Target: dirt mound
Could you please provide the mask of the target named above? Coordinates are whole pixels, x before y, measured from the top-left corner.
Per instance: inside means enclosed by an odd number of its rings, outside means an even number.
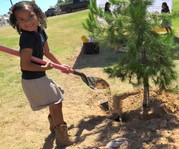
[[[128,142],[128,148],[131,149],[175,149],[179,148],[178,139],[179,141],[179,108],[179,101],[178,103],[179,95],[175,94],[164,92],[160,94],[156,91],[151,91],[150,106],[148,110],[147,117],[144,117],[142,106],[143,90],[119,95],[115,95],[110,98],[110,94],[109,90],[104,91],[100,94],[102,91],[96,91],[96,93],[91,96],[86,103],[91,107],[91,116],[90,114],[73,127],[70,131],[76,135],[81,136],[81,141],[72,147],[73,148],[92,149],[105,148],[106,144],[112,140],[120,138],[126,138]],[[109,111],[107,111],[102,108],[100,109],[96,101],[99,101],[99,99],[109,99]],[[113,114],[110,112],[114,112]]]
[[[179,95],[166,92],[159,94],[155,91],[151,91],[150,104],[147,115],[143,113],[142,105],[143,95],[143,91],[136,91],[138,92],[133,92],[126,94],[119,95],[115,95],[111,100],[113,100],[113,107],[111,108],[113,112],[119,113],[113,117],[113,120],[120,123],[118,134],[114,137],[124,137],[128,139],[129,143],[129,149],[139,149],[143,148],[147,149],[150,148],[161,149],[159,148],[166,149],[174,149],[179,147],[177,140],[179,140],[179,102]]]

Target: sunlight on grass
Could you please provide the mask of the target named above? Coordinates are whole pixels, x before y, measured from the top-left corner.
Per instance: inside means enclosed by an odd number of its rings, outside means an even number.
[[[0,78],[3,78],[4,77],[4,73],[3,70],[0,69]]]
[[[172,20],[172,28],[174,31],[176,36],[179,37],[179,18],[176,18]],[[173,10],[174,12],[178,12],[179,10],[179,0],[173,0]]]
[[[82,22],[84,22],[87,17],[87,15],[88,11],[82,11],[80,12],[68,15],[60,15],[53,18],[49,18],[48,23],[47,31],[49,38],[49,42],[52,48],[56,47],[58,49],[66,49],[66,47],[69,47],[76,48],[76,46],[82,43],[81,40],[81,36],[88,33],[84,30],[82,26]],[[79,20],[81,21],[76,21]]]

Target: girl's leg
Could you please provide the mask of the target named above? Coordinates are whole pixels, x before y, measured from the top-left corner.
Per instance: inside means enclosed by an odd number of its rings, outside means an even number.
[[[169,25],[168,29],[171,33],[172,31],[172,29]]]
[[[165,28],[168,34],[168,31],[169,33],[168,27],[165,27]]]
[[[49,108],[50,114],[52,118],[54,126],[54,127],[59,126],[59,125],[64,124],[63,114],[62,109],[62,103],[60,103],[58,104],[50,105]]]
[[[51,115],[54,126],[56,139],[56,143],[58,147],[62,147],[71,145],[76,142],[76,138],[72,137],[71,138],[68,134],[67,124],[64,122],[62,110],[62,103],[58,103],[60,104],[56,104],[49,106],[50,114]]]
[[[167,33],[172,32],[172,28],[169,26],[167,27],[166,28]]]

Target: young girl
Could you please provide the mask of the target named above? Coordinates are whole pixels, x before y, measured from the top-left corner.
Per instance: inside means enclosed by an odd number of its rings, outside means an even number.
[[[163,19],[162,24],[165,28],[167,32],[172,32],[171,23],[171,21],[169,20]],[[162,4],[162,8],[161,13],[170,13],[169,7],[168,6],[166,2],[163,2]]]
[[[106,1],[104,11],[106,13],[112,14],[110,9],[111,5],[108,1],[107,3]]]
[[[47,36],[42,26],[46,26],[46,22],[44,13],[41,10],[34,2],[27,1],[23,1],[15,4],[12,8],[10,16],[10,22],[13,28],[17,30],[20,35],[20,39],[19,43],[20,47],[20,65],[22,73],[22,84],[23,90],[31,106],[32,110],[39,110],[48,106],[50,113],[48,117],[50,119],[51,125],[50,127],[52,132],[55,132],[56,136],[56,144],[61,147],[71,145],[75,142],[74,138],[69,137],[67,130],[67,125],[63,119],[62,106],[62,102],[63,98],[62,95],[62,91],[52,80],[48,78],[45,71],[53,68],[52,67],[49,61],[46,65],[41,65],[37,63],[30,61],[32,56],[42,59],[44,54],[50,61],[59,64],[61,64],[57,59],[51,52],[48,45],[47,40]],[[66,66],[68,69],[70,67]]]

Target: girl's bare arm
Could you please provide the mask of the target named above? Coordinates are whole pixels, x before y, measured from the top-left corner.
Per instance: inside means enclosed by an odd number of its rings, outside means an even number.
[[[20,66],[22,70],[33,71],[44,71],[50,69],[52,69],[52,67],[50,63],[48,63],[45,65],[38,65],[31,62],[32,53],[32,49],[28,48],[24,49],[22,49],[20,53]]]

